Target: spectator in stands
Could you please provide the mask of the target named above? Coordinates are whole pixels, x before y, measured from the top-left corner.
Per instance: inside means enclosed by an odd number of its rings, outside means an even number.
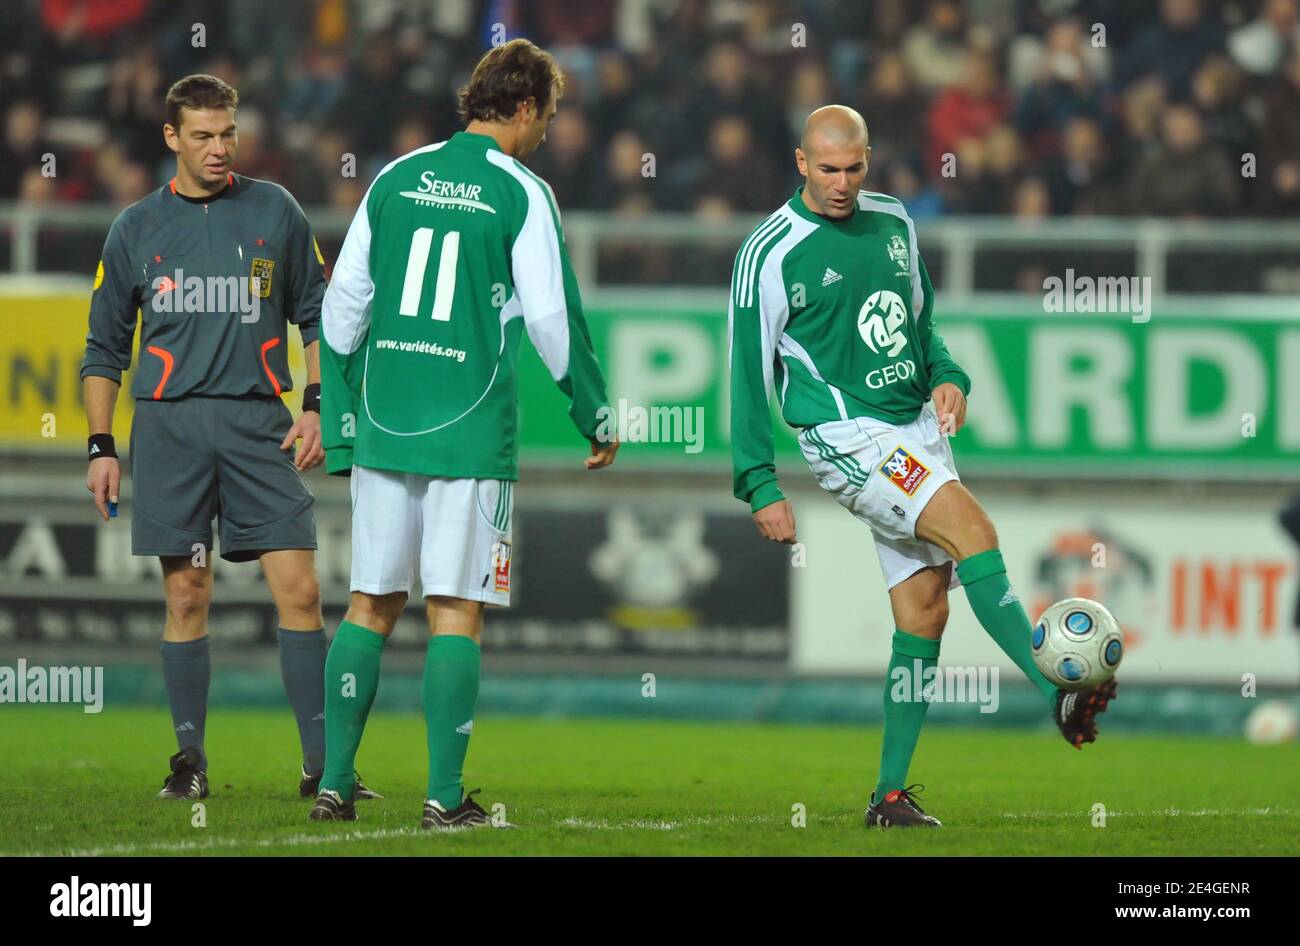
[[[1074,15],[1061,17],[1047,24],[1042,35],[1030,32],[1023,33],[1009,40],[1007,54],[1007,84],[1019,96],[1035,85],[1054,80],[1073,84],[1083,78],[1089,86],[1106,83],[1111,75],[1111,46],[1094,44],[1092,31],[1086,28],[1091,22]]]
[[[738,212],[755,213],[770,209],[771,195],[782,191],[775,166],[755,145],[749,124],[739,114],[718,118],[707,133],[707,150],[704,156],[692,160],[680,168],[673,178],[671,189],[677,202],[684,198],[693,204],[702,193],[723,198],[729,207]]]
[[[1124,212],[1123,192],[1117,181],[1118,172],[1112,159],[1101,124],[1092,117],[1076,117],[1066,123],[1061,154],[1046,166],[1045,178],[1051,197],[1052,212],[1056,214],[1072,214],[1110,215]]]
[[[1278,73],[1290,49],[1300,48],[1300,2],[1296,0],[1266,0],[1259,14],[1253,21],[1229,34],[1227,46],[1231,57],[1240,67],[1250,73],[1266,75]]]
[[[334,111],[345,90],[348,63],[345,51],[341,48],[324,47],[313,45],[307,48],[298,67],[291,72],[287,91],[280,104],[283,114],[292,121],[322,122]]]
[[[702,150],[718,120],[727,116],[738,116],[747,125],[755,155],[764,155],[769,163],[788,159],[794,147],[777,96],[763,87],[745,50],[735,41],[727,40],[715,44],[705,57],[702,74],[693,84],[686,110],[686,123],[677,146]]]
[[[386,33],[378,33],[366,38],[364,47],[349,69],[344,87],[330,119],[331,123],[348,127],[361,153],[365,155],[366,162],[383,157],[386,153],[391,131],[412,99],[403,81],[402,64],[397,54],[394,37]]]
[[[4,114],[4,137],[0,145],[0,199],[13,199],[20,191],[23,177],[34,168],[40,173],[44,153],[52,153],[44,135],[44,117],[37,102],[26,100],[14,102]]]
[[[1068,18],[1056,22],[1051,26],[1036,62],[1032,78],[1024,89],[1016,114],[1016,124],[1029,141],[1031,151],[1035,156],[1050,159],[1059,154],[1062,130],[1068,122],[1081,116],[1104,121],[1105,110],[1102,94],[1107,60],[1094,54],[1106,50],[1091,46],[1079,20]]]
[[[1192,86],[1192,98],[1201,113],[1208,139],[1219,147],[1234,160],[1239,160],[1244,153],[1254,149],[1254,129],[1246,115],[1243,101],[1244,75],[1226,56],[1215,55],[1206,59],[1195,75]]]
[[[1183,98],[1189,91],[1192,77],[1202,60],[1210,54],[1222,52],[1224,44],[1224,32],[1222,26],[1205,17],[1201,0],[1159,0],[1159,21],[1141,29],[1122,53],[1119,79],[1123,85],[1153,73],[1162,77],[1173,96]]]
[[[1155,216],[1212,216],[1232,212],[1239,204],[1236,180],[1237,170],[1218,148],[1206,139],[1201,117],[1193,105],[1186,102],[1176,102],[1166,109],[1162,118],[1162,145],[1139,160],[1129,176],[1129,206],[1133,213]]]
[[[874,151],[891,157],[920,155],[926,111],[926,100],[913,81],[902,53],[890,50],[879,56],[871,67],[868,80],[860,95],[863,104],[862,113],[868,125],[870,141]]]
[[[619,51],[604,51],[597,61],[597,83],[594,100],[587,104],[586,111],[590,120],[591,132],[595,142],[609,142],[616,133],[624,128],[642,126],[650,116],[640,103],[642,96],[631,59]],[[539,158],[547,149],[541,149],[537,153]],[[569,108],[568,103],[562,103],[565,110]]]
[[[395,156],[454,131],[454,94],[494,22],[563,45],[570,81],[549,148],[538,155],[538,168],[555,186],[563,209],[597,209],[632,215],[665,210],[692,212],[710,220],[767,209],[790,193],[786,173],[797,134],[788,117],[835,99],[860,106],[869,124],[874,152],[870,188],[899,191],[912,213],[1044,213],[1082,213],[1139,212],[1220,213],[1226,181],[1250,212],[1279,216],[1300,213],[1300,0],[1159,0],[1158,7],[1124,0],[829,0],[799,12],[809,47],[793,47],[784,0],[713,4],[702,0],[596,0],[577,15],[564,0],[451,0],[315,1],[263,22],[243,14],[260,0],[242,0],[211,12],[203,67],[241,86],[240,130],[251,173],[280,179],[306,204],[351,211],[376,171]],[[122,201],[156,165],[160,92],[171,59],[193,60],[191,4],[151,4],[144,0],[27,0],[34,14],[0,31],[5,103],[0,151],[0,198]],[[29,175],[34,162],[50,151],[58,154],[58,178],[42,183]],[[937,161],[944,152],[958,155],[958,177],[939,177]],[[1256,154],[1258,178],[1241,178],[1240,155]],[[1164,115],[1170,99],[1195,103],[1190,114]],[[1255,17],[1230,31],[1228,14],[1241,8]],[[357,178],[343,178],[342,157],[355,155]],[[643,156],[652,152],[657,176],[642,178]],[[1173,145],[1185,137],[1202,141],[1185,154]],[[1105,26],[1105,45],[1093,43],[1093,23]],[[97,140],[127,147],[108,154]]]
[[[597,178],[592,190],[594,205],[604,209],[639,214],[654,209],[654,193],[658,190],[657,183],[658,175],[666,172],[666,167],[660,167],[661,156],[652,154],[643,138],[635,130],[627,129],[616,134],[609,144],[605,157],[603,171]],[[653,159],[655,178],[644,176],[642,171],[650,166],[646,159]],[[627,200],[632,197],[638,198],[634,203]]]
[[[1013,195],[1011,211],[1015,219],[1023,221],[1042,220],[1051,214],[1051,203],[1050,192],[1045,181],[1036,175],[1019,180]]]
[[[1278,78],[1270,82],[1261,96],[1262,111],[1257,159],[1257,177],[1249,182],[1253,196],[1252,205],[1256,211],[1271,216],[1293,216],[1300,212],[1300,119],[1300,50],[1297,46],[1289,55]]]
[[[928,182],[933,178],[921,175],[919,162],[905,159],[891,160],[878,166],[873,157],[868,186],[872,186],[872,177],[876,180],[874,188],[895,197],[904,203],[910,217],[917,222],[941,216],[945,209],[941,192]]]
[[[1010,107],[1006,93],[1001,83],[995,58],[987,52],[973,52],[966,59],[966,65],[961,80],[948,86],[936,100],[927,117],[927,127],[929,140],[927,166],[934,174],[939,172],[945,154],[955,153],[960,142],[967,139],[982,140],[1006,118]]]
[[[547,134],[547,145],[530,162],[537,174],[549,183],[560,207],[567,209],[601,209],[592,205],[590,184],[600,172],[600,155],[585,113],[577,108],[561,108]]]
[[[815,109],[835,100],[828,71],[818,59],[808,58],[800,61],[790,79],[785,111],[789,140],[797,141],[802,132],[807,115]]]
[[[58,198],[56,179],[44,175],[39,167],[30,167],[23,171],[17,180],[16,197],[19,203],[30,205],[43,205],[55,202]]]
[[[934,91],[955,85],[961,81],[966,71],[966,60],[969,52],[965,39],[965,25],[962,7],[954,0],[930,0],[924,22],[909,29],[904,37],[902,50],[910,72],[924,89]]]
[[[1121,102],[1124,132],[1121,144],[1121,164],[1127,169],[1147,154],[1159,148],[1160,134],[1160,117],[1164,111],[1167,99],[1165,84],[1158,76],[1152,75],[1136,81],[1125,89]]]

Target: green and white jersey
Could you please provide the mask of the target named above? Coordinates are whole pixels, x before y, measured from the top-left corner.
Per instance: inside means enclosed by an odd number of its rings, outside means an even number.
[[[881,194],[861,191],[852,215],[837,221],[814,213],[803,203],[801,185],[791,200],[759,225],[741,247],[734,266],[729,311],[731,386],[731,424],[734,494],[756,511],[783,498],[776,478],[769,398],[775,388],[786,423],[804,429],[828,421],[865,417],[902,425],[915,420],[936,385],[951,381],[969,394],[970,379],[953,361],[933,324],[933,289],[918,250],[913,222],[897,199]]]
[[[596,436],[599,409],[607,403],[604,380],[593,351],[550,186],[484,136],[462,132],[445,141],[416,150],[388,164],[373,181],[350,226],[322,305],[322,432],[329,473],[346,473],[354,466],[451,478],[517,479],[516,353],[525,329],[555,381],[571,401],[570,417],[589,441]]]

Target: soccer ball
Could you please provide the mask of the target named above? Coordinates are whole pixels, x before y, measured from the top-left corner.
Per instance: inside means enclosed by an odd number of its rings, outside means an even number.
[[[1292,704],[1281,700],[1270,700],[1253,709],[1247,718],[1245,725],[1245,735],[1248,741],[1254,744],[1270,744],[1294,741],[1300,736],[1300,715]]]
[[[1052,605],[1045,610],[1034,626],[1031,639],[1033,658],[1040,671],[1050,680],[1063,689],[1071,691],[1091,690],[1111,678],[1121,662],[1123,650],[1123,633],[1118,623],[1106,608],[1098,602],[1083,598],[1066,598]]]

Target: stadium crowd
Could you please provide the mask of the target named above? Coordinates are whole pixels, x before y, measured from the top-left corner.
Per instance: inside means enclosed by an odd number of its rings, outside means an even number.
[[[173,80],[194,71],[218,74],[240,90],[238,170],[282,182],[305,204],[353,210],[374,173],[392,157],[457,131],[456,92],[484,46],[499,38],[524,34],[557,54],[568,76],[560,113],[532,165],[552,184],[562,209],[609,210],[629,216],[670,209],[711,217],[771,210],[798,182],[791,155],[807,111],[833,100],[858,107],[871,127],[873,187],[904,199],[915,218],[978,212],[1033,217],[1068,214],[1288,216],[1300,208],[1300,0],[929,0],[527,0],[9,0],[0,37],[0,90],[4,121],[0,155],[0,200],[132,202],[171,176],[173,164],[160,142],[164,92]],[[356,156],[354,177],[341,173],[348,154]],[[57,174],[43,172],[45,154],[54,154]]]

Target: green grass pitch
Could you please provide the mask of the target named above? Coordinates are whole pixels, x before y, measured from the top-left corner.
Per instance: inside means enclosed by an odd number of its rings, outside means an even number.
[[[1237,741],[1109,734],[1079,753],[1053,732],[931,728],[922,735],[911,779],[928,785],[921,803],[946,824],[931,831],[867,830],[861,819],[879,751],[879,729],[616,720],[477,719],[466,769],[467,787],[483,786],[486,807],[500,801],[520,830],[434,835],[417,830],[427,763],[422,719],[416,715],[372,715],[358,768],[385,799],[359,803],[361,820],[353,824],[318,824],[308,821],[309,802],[299,798],[296,730],[290,712],[213,709],[207,722],[212,796],[206,800],[206,827],[195,827],[190,804],[155,800],[173,744],[164,709],[114,709],[97,716],[70,709],[11,707],[0,709],[0,854],[271,855],[487,854],[554,855],[1223,855],[1300,853],[1300,771],[1293,746],[1257,747]],[[1099,803],[1106,807],[1105,827],[1094,827],[1092,810]],[[806,827],[794,826],[796,804],[806,812]]]

